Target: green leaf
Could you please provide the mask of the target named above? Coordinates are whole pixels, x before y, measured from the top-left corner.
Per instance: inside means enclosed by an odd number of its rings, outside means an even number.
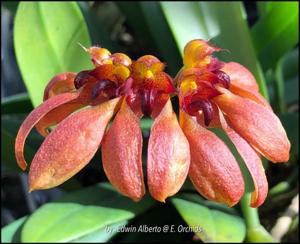
[[[183,54],[184,47],[186,43],[193,39],[200,39],[198,38],[206,39],[210,38],[209,32],[202,12],[197,3],[187,2],[179,2],[175,4],[170,2],[160,2],[164,14],[169,25],[173,35],[181,54]]]
[[[119,243],[149,243],[149,239],[153,243],[164,243],[167,239],[168,243],[184,243],[189,242],[193,239],[191,233],[184,233],[177,230],[183,226],[187,226],[184,222],[176,209],[168,200],[165,204],[159,203],[155,207],[144,213],[137,218],[128,225],[129,228],[135,228],[136,231],[130,231],[121,233],[114,238],[109,241],[112,243],[118,242]],[[150,227],[161,227],[161,230],[155,231],[153,232],[139,231],[139,229],[145,226]],[[163,231],[163,227],[167,225],[170,228],[167,232]]]
[[[127,221],[122,221],[113,225],[108,225],[100,230],[93,232],[92,233],[74,240],[73,239],[72,243],[79,243],[94,242],[92,243],[98,242],[102,242],[100,243],[106,242],[113,237],[116,233],[115,231],[108,231],[108,229],[112,230],[116,230],[119,229],[127,224]]]
[[[100,230],[113,223],[129,219],[133,217],[132,213],[124,210],[98,206],[86,206],[74,203],[49,203],[44,206],[34,213],[29,219],[27,223],[26,223],[22,232],[22,242],[69,242],[96,231]]]
[[[27,93],[20,93],[22,94],[18,94],[3,98],[3,99],[1,102],[1,114],[9,114],[24,113],[28,113],[32,111],[33,107],[29,97]]]
[[[180,54],[178,49],[171,34],[170,30],[164,16],[160,5],[156,2],[144,2],[140,1],[142,2],[137,2],[128,4],[127,2],[118,2],[119,7],[126,17],[129,25],[131,26],[136,33],[135,34],[143,41],[143,45],[146,46],[145,50],[146,54],[153,53],[153,55],[161,56],[162,61],[168,63],[167,68],[171,75],[175,76],[179,69],[182,62],[180,58]]]
[[[211,39],[211,42],[226,50],[226,48],[229,52],[224,51],[217,55],[219,57],[225,61],[233,61],[241,63],[251,71],[255,76],[260,88],[260,92],[268,99],[268,96],[263,74],[256,56],[255,50],[253,46],[245,12],[241,2],[202,2],[198,3],[194,2],[180,2],[176,3],[166,2],[161,2],[162,8],[174,37],[182,53],[185,45],[188,41],[196,38],[207,39]]]
[[[18,64],[24,81],[34,106],[36,106],[41,103],[44,89],[46,85],[52,77],[58,73],[68,71],[77,72],[81,70],[91,68],[89,58],[85,51],[77,44],[80,43],[85,46],[90,46],[91,44],[87,27],[81,11],[76,2],[21,2],[18,7],[14,25],[14,45]]]
[[[215,209],[193,202],[178,198],[173,198],[172,202],[182,217],[185,221],[190,227],[198,229],[195,233],[203,242],[241,242],[245,239],[246,229],[243,219],[236,215],[231,214]]]
[[[23,217],[19,219],[18,219],[6,226],[1,229],[1,242],[4,243],[16,243],[20,242],[20,236],[21,230],[24,224],[28,217],[26,216]]]
[[[108,238],[103,232],[107,226],[118,224],[133,218],[138,214],[146,210],[155,203],[148,197],[144,198],[141,202],[135,203],[131,200],[122,196],[108,184],[103,183],[98,185],[86,188],[67,195],[54,203],[47,203],[30,216],[22,231],[22,242],[69,242],[87,238]]]
[[[269,68],[274,68],[277,62],[285,53],[291,49],[298,43],[299,37],[299,2],[275,2],[271,4],[274,6],[264,15],[259,20],[253,27],[251,31],[252,36],[254,45],[257,53],[264,69],[266,70]]]

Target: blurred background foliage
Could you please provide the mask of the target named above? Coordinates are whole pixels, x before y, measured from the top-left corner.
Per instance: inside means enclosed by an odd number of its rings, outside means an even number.
[[[130,241],[219,242],[273,242],[279,239],[271,230],[290,205],[294,197],[298,195],[299,121],[299,78],[298,73],[299,53],[298,44],[299,6],[298,2],[125,2],[31,2],[1,1],[1,172],[1,180],[3,184],[1,191],[1,242],[99,242],[112,241],[123,242]],[[257,79],[261,92],[270,102],[274,110],[279,116],[287,132],[292,145],[291,158],[287,164],[270,164],[265,160],[264,164],[269,182],[270,192],[264,205],[258,210],[249,207],[249,196],[247,192],[240,205],[230,209],[222,205],[205,200],[197,193],[188,180],[181,191],[164,204],[156,203],[148,196],[139,203],[135,203],[120,195],[109,185],[100,165],[98,153],[87,167],[60,187],[50,190],[27,193],[27,173],[21,173],[17,167],[14,154],[14,141],[18,128],[28,113],[42,101],[43,89],[51,77],[59,72],[70,71],[77,72],[91,67],[88,55],[79,47],[78,42],[85,46],[98,45],[105,47],[114,52],[125,52],[134,59],[146,54],[152,54],[167,63],[167,71],[174,77],[182,65],[181,57],[184,45],[190,40],[197,38],[207,39],[226,50],[216,55],[222,60],[239,62],[251,70]],[[126,233],[106,232],[106,227],[134,226],[145,225],[162,227],[166,225],[200,226],[204,232],[192,233]],[[298,212],[296,212],[280,238],[284,241],[298,241]],[[34,130],[26,141],[25,157],[30,160],[41,143],[42,139]],[[144,118],[141,122],[144,138],[148,138],[151,120]],[[178,110],[178,102],[174,98],[173,104]]]

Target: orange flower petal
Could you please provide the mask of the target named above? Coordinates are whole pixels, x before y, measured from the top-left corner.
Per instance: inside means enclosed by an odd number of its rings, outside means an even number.
[[[123,194],[135,201],[139,201],[145,193],[145,189],[143,177],[142,160],[142,135],[139,122],[140,119],[134,114],[125,100],[124,100],[121,108],[104,138],[102,145],[102,159],[104,170],[110,182]]]
[[[273,111],[270,105],[258,91],[252,90],[246,88],[242,88],[231,84],[230,87],[230,91],[235,94],[240,96],[243,97],[250,99],[255,102],[260,104],[264,106],[272,111]]]
[[[106,126],[114,113],[114,110],[120,98],[116,98],[100,105],[79,111],[66,118],[48,135],[36,154],[31,164],[29,174],[29,185],[30,191],[41,189],[46,189],[54,187],[64,182],[70,178],[83,168],[92,158],[98,149],[104,133]]]
[[[238,151],[240,155],[243,159],[252,177],[254,185],[254,192],[252,192],[251,203],[251,207],[259,207],[265,200],[267,196],[268,190],[268,183],[266,178],[265,171],[260,158],[254,149],[249,145],[247,141],[237,134],[227,123],[224,117],[220,111],[220,120],[222,127],[235,146]]]
[[[232,154],[223,141],[216,136],[215,134],[198,124],[192,117],[181,111],[180,118],[181,126],[189,142],[191,153],[191,163],[189,173],[190,178],[198,192],[208,199],[226,204],[229,206],[235,205],[241,198],[244,192],[244,180],[237,162]]]
[[[175,114],[173,111],[171,102],[169,99],[168,101],[159,115],[155,119],[151,129],[148,148],[148,158],[147,167],[148,185],[151,196],[159,201],[164,202],[166,198],[177,193],[183,184],[187,176],[190,163],[190,154],[189,145],[179,125]]]
[[[232,128],[250,143],[254,148],[271,161],[276,162],[285,162],[289,160],[290,143],[288,139],[285,131],[278,117],[269,109],[248,99],[237,96],[227,90],[223,89],[224,94],[218,96],[213,99],[224,113],[225,113]]]
[[[50,111],[62,105],[63,104],[76,99],[78,97],[78,93],[64,93],[47,100],[31,112],[26,119],[25,119],[20,128],[17,135],[15,145],[15,153],[17,161],[18,164],[21,169],[25,170],[27,165],[23,154],[25,141],[28,135],[31,130],[35,125],[37,123]]]
[[[254,77],[250,71],[246,68],[240,64],[235,62],[228,62],[230,63],[225,63],[221,70],[223,71],[230,76],[231,81],[230,81],[232,85],[250,90],[257,91],[258,93],[258,86]]]
[[[44,97],[43,99],[44,101],[52,97],[61,93],[69,92],[75,90],[74,81],[74,79],[76,75],[76,73],[70,72],[64,72],[53,77],[49,82],[45,89],[44,93]]]
[[[49,132],[47,130],[49,127],[57,124],[64,119],[69,115],[85,105],[81,104],[71,101],[71,102],[63,104],[60,106],[52,110],[43,117],[35,126],[37,130],[41,135],[45,137],[47,136]]]

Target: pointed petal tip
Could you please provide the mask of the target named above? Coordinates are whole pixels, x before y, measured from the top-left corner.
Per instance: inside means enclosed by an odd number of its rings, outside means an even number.
[[[160,202],[165,204],[166,203],[166,199],[168,196],[165,197],[161,196],[155,196],[153,193],[152,195],[150,191],[150,193],[151,195],[153,199],[154,199]]]

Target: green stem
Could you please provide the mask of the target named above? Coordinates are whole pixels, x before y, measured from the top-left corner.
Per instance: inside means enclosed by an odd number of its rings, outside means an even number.
[[[246,193],[241,200],[241,206],[243,214],[245,218],[247,227],[250,228],[256,228],[260,226],[261,226],[258,213],[257,208],[252,208],[249,206],[251,198],[251,193]]]
[[[248,242],[252,243],[259,242],[263,243],[276,242],[273,238],[265,229],[260,223],[258,212],[257,208],[252,208],[250,207],[251,193],[245,193],[240,203],[241,207],[247,227],[247,236],[246,238]]]

